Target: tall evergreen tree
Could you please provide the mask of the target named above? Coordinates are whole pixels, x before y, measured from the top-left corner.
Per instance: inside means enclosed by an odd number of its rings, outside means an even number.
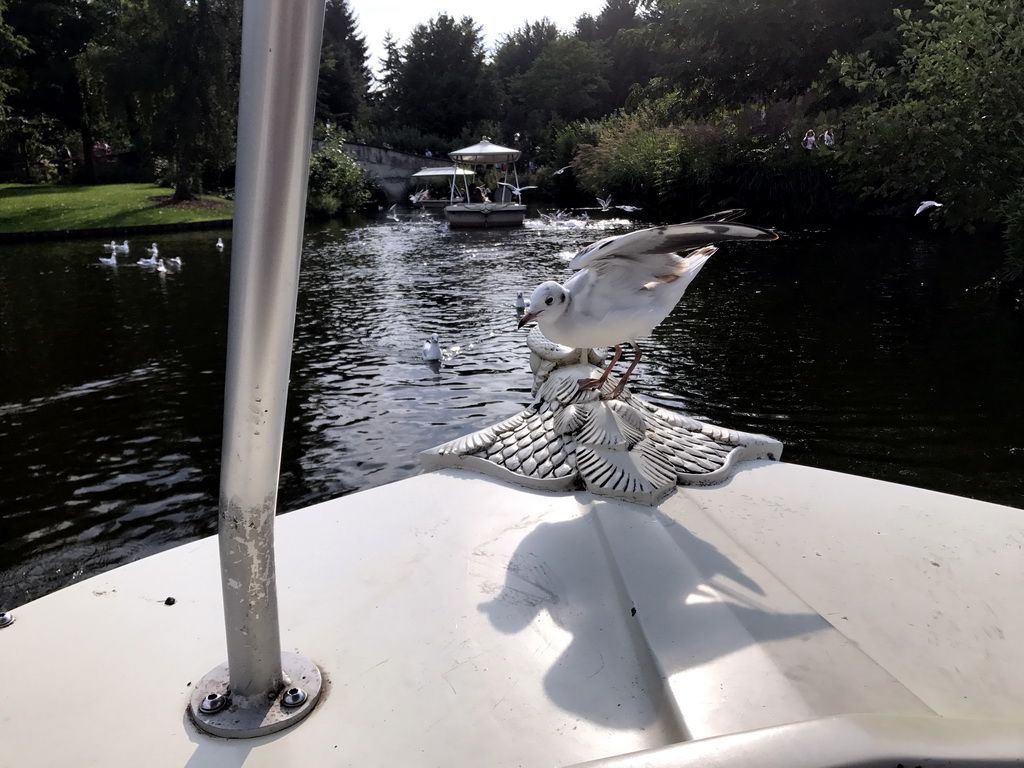
[[[399,78],[403,63],[402,53],[393,36],[388,32],[383,41],[385,56],[379,60],[380,68],[380,73],[376,78],[377,87],[369,94],[369,99],[375,108],[374,117],[376,123],[381,127],[392,128],[399,124],[398,111],[398,105],[402,99],[399,90]]]
[[[403,51],[402,62],[396,80],[396,89],[400,99],[397,103],[397,117],[400,124],[417,126],[422,132],[452,139],[459,137],[465,128],[494,117],[495,91],[485,63],[481,29],[467,16],[457,23],[452,17],[442,14],[425,25],[416,25]]]
[[[372,77],[368,64],[368,53],[365,38],[358,34],[356,20],[346,0],[327,0],[326,6],[316,109],[316,115],[319,120],[334,122],[344,128],[351,129],[361,110],[365,107]]]

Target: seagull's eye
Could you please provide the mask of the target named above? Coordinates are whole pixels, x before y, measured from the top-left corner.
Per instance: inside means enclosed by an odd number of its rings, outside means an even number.
[[[550,306],[553,302],[553,297],[549,297],[545,299],[545,304]]]

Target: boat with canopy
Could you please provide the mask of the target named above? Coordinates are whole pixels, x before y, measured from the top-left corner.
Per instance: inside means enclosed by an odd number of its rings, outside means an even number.
[[[473,171],[457,166],[453,167],[425,167],[410,176],[414,183],[422,185],[411,194],[411,201],[413,206],[426,210],[441,211],[453,202],[460,202],[464,199],[458,185],[459,180],[468,185],[475,175]],[[436,184],[447,183],[448,189],[445,196],[435,196],[430,186],[431,182]]]
[[[451,228],[478,228],[511,227],[522,225],[525,218],[526,206],[514,200],[510,188],[499,183],[494,193],[495,200],[489,199],[489,192],[483,187],[471,187],[468,179],[463,178],[461,192],[465,199],[461,202],[453,200],[443,209]],[[493,168],[499,171],[501,181],[519,187],[518,175],[515,164],[521,154],[519,150],[497,145],[485,138],[476,144],[449,153],[457,168],[463,166]]]
[[[1023,510],[784,462],[778,441],[700,422],[626,391],[620,400],[575,395],[580,368],[592,371],[602,356],[528,337],[535,398],[521,413],[424,453],[422,475],[275,516],[298,281],[310,143],[324,0],[245,0],[219,534],[130,563],[0,614],[0,763],[12,766],[160,766],[275,768],[332,765],[535,765],[640,768],[1019,765],[1024,749],[1024,619],[1019,608]]]

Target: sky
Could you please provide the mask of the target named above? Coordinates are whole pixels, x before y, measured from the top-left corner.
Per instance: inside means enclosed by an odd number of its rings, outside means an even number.
[[[355,16],[360,33],[365,38],[370,57],[370,65],[374,72],[379,72],[379,60],[383,55],[383,41],[388,30],[399,45],[405,44],[413,28],[445,13],[458,21],[469,15],[482,30],[485,47],[490,53],[500,38],[530,22],[539,21],[546,17],[563,32],[573,32],[576,18],[585,13],[596,16],[604,8],[605,0],[512,0],[508,2],[492,2],[476,0],[443,0],[439,2],[415,2],[411,0],[349,0],[349,6]]]

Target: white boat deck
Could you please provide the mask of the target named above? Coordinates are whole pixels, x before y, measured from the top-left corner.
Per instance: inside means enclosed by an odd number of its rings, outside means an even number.
[[[724,735],[789,726],[727,739],[735,765],[773,764],[791,743],[790,765],[828,764],[819,752],[833,742],[843,760],[858,741],[912,758],[931,743],[939,753],[1008,758],[1024,755],[1024,617],[1017,606],[1024,539],[1021,510],[793,465],[760,461],[744,463],[722,486],[680,488],[654,509],[578,493],[533,492],[462,470],[438,471],[280,516],[275,531],[283,650],[302,653],[319,664],[327,682],[324,696],[310,717],[289,730],[256,739],[231,741],[199,734],[186,713],[193,684],[226,659],[216,539],[203,540],[125,566],[13,610],[17,621],[0,632],[0,667],[5,693],[0,713],[0,764],[15,766],[249,766],[332,765],[473,766],[565,765],[690,742],[650,753],[650,765],[705,765]],[[941,745],[931,734],[969,734]]]

